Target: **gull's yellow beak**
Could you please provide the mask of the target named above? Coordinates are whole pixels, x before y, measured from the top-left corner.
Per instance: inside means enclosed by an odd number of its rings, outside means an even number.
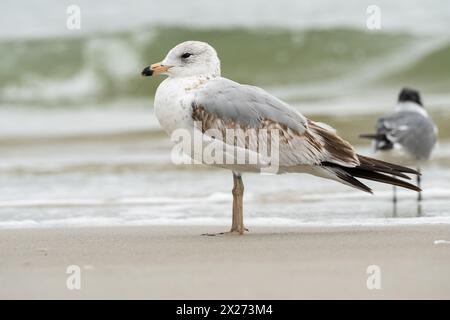
[[[163,65],[160,63],[155,63],[148,67],[144,68],[144,69],[141,73],[142,76],[152,76],[160,74],[165,72],[173,66],[169,66]]]

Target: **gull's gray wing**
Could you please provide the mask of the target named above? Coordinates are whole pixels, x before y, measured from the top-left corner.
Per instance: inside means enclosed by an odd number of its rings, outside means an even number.
[[[226,135],[226,129],[240,129],[244,131],[265,129],[270,132],[275,129],[279,135],[280,165],[285,166],[308,165],[319,165],[323,162],[328,162],[350,167],[358,165],[359,161],[353,147],[328,128],[309,120],[285,103],[258,87],[240,84],[224,78],[215,78],[193,92],[192,117],[195,121],[201,122],[203,134],[212,129],[218,130],[223,133],[222,138]],[[241,141],[241,145],[254,150],[258,149],[258,143],[254,137],[248,141]]]
[[[412,155],[418,159],[428,159],[437,140],[436,126],[429,117],[427,117],[417,112],[407,111],[401,111],[382,116],[377,122],[376,128],[377,130],[377,135],[385,137],[384,141],[392,146],[398,144],[406,150]]]
[[[296,111],[291,107],[259,87],[247,85],[242,85],[233,81],[223,78],[218,78],[208,82],[204,89],[198,91],[195,96],[195,101],[207,109],[211,113],[224,120],[231,120],[245,126],[256,128],[260,126],[262,120],[268,119],[287,126],[296,131],[303,132],[306,128],[306,118]]]

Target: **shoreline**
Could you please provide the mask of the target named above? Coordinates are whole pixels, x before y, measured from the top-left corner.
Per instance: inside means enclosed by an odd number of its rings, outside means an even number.
[[[351,222],[346,219],[338,219],[330,217],[326,223],[324,220],[312,221],[305,221],[301,219],[277,218],[270,218],[264,217],[254,218],[246,218],[246,224],[252,229],[284,229],[295,228],[299,229],[306,228],[325,228],[329,229],[338,228],[384,228],[432,226],[448,226],[450,229],[450,217],[444,216],[405,216],[407,217],[363,218],[358,218]],[[181,223],[179,219],[161,219],[159,222],[157,219],[149,220],[143,220],[123,221],[112,219],[108,222],[104,221],[100,223],[97,218],[92,219],[98,224],[88,224],[83,216],[79,221],[76,219],[71,219],[69,224],[67,221],[63,222],[49,221],[42,222],[30,221],[23,221],[0,222],[0,232],[11,230],[27,230],[80,229],[124,228],[193,228],[204,229],[221,227],[227,229],[230,218],[218,218],[214,217],[197,219],[187,219]]]

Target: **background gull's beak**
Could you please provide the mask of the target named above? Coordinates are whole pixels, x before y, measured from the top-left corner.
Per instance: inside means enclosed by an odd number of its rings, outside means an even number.
[[[167,66],[163,65],[160,63],[155,63],[157,64],[152,64],[152,65],[145,68],[144,69],[141,73],[142,76],[148,76],[157,75],[166,72],[172,66]]]

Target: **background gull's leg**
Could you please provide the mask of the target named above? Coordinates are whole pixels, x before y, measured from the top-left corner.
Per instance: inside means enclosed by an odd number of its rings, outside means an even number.
[[[395,184],[393,187],[393,195],[392,199],[393,205],[393,217],[397,217],[397,190]]]
[[[422,216],[422,192],[420,191],[418,192],[417,201],[417,217]],[[421,188],[421,174],[417,175],[417,187]],[[421,170],[419,166],[417,169],[417,170],[420,174],[421,172]]]

